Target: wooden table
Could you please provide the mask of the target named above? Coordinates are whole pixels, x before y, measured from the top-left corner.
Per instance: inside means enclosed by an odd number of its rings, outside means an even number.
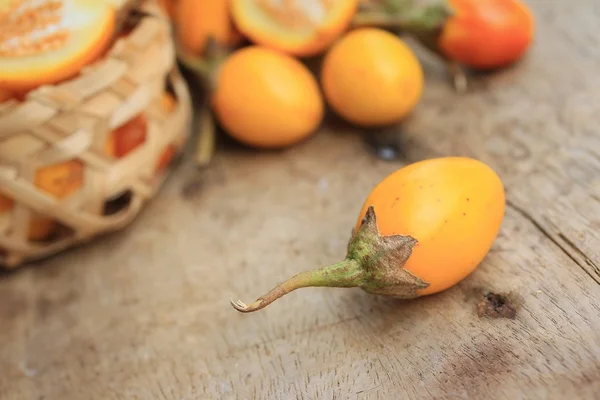
[[[369,151],[355,129],[342,126],[320,132],[314,139],[285,152],[259,154],[229,145],[220,150],[211,168],[200,175],[188,159],[179,166],[161,193],[129,229],[0,278],[0,399],[104,399],[591,399],[600,396],[600,58],[600,8],[596,0],[582,0],[575,6],[566,1],[530,0],[538,20],[537,42],[527,58],[516,68],[472,80],[471,92],[461,97],[452,92],[438,64],[423,57],[428,83],[421,106],[393,139],[401,144],[401,161],[390,162],[377,159]],[[384,176],[407,163],[440,155],[470,155],[492,164],[507,185],[508,208],[501,232],[487,258],[471,276],[444,293],[404,303],[371,296],[357,289],[302,288],[256,314],[239,314],[229,306],[229,298],[251,300],[280,280],[304,269],[332,262],[343,256],[352,224],[367,193]],[[510,293],[517,309],[516,319],[479,317],[476,309],[485,291]]]

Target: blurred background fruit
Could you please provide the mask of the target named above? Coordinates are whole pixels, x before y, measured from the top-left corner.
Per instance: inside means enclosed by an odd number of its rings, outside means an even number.
[[[218,126],[236,140],[252,147],[282,147],[294,145],[319,126],[326,105],[345,120],[362,128],[376,128],[399,123],[415,110],[421,99],[426,83],[421,61],[411,47],[400,37],[412,35],[421,44],[438,55],[445,64],[457,91],[466,91],[467,79],[463,67],[475,69],[491,69],[506,66],[523,56],[533,39],[533,18],[528,8],[519,0],[437,0],[426,2],[407,0],[296,0],[277,1],[259,0],[234,0],[215,2],[207,0],[161,0],[162,7],[172,16],[176,41],[186,54],[179,54],[181,62],[203,79],[209,112],[200,112],[201,126],[212,127],[199,135],[213,134],[214,116]],[[305,67],[321,60],[319,85],[316,89],[304,72],[301,79],[311,82],[305,89],[286,81],[298,73],[275,65],[292,65],[290,60],[283,61],[285,54]],[[303,120],[289,111],[295,108],[309,110],[309,103],[313,117]],[[291,116],[287,125],[278,119],[287,113]],[[326,103],[318,107],[317,97]],[[275,51],[267,57],[266,48]],[[290,107],[291,98],[297,104]]]
[[[208,0],[176,0],[172,5],[172,13],[175,26],[176,39],[185,51],[198,55],[201,55],[205,53],[209,37],[211,37],[219,44],[223,46],[234,46],[241,42],[242,38],[233,23],[230,11],[230,2],[222,0],[220,1]]]
[[[307,67],[295,58],[272,49],[259,46],[249,46],[234,52],[222,65],[219,71],[212,100],[212,105],[218,121],[231,136],[245,144],[261,148],[271,148],[287,146],[294,144],[315,133],[324,115],[324,105],[317,81]]]
[[[331,107],[343,118],[357,125],[370,127],[387,125],[400,122],[415,108],[421,97],[424,85],[424,77],[421,64],[411,49],[396,35],[377,28],[364,28],[354,30],[343,37],[325,55],[321,72],[321,80],[326,100]]]
[[[416,4],[407,0],[381,0],[368,2],[367,10],[354,17],[353,26],[358,27],[368,26],[385,28],[396,33],[412,36],[421,44],[440,57],[446,65],[457,90],[462,92],[466,90],[467,80],[463,67],[473,70],[488,71],[506,67],[520,60],[531,46],[534,36],[534,17],[528,6],[520,0],[441,0],[425,4]]]
[[[440,49],[444,55],[474,69],[483,70],[500,68],[509,65],[522,58],[532,43],[534,34],[534,21],[532,13],[525,3],[519,0],[447,0],[455,14],[448,19],[445,24],[439,40]]]

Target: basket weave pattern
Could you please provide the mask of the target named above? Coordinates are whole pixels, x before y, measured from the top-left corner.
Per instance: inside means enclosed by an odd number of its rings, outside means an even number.
[[[164,149],[171,144],[179,152],[188,136],[191,113],[190,96],[186,85],[177,68],[169,23],[153,11],[154,15],[143,17],[130,34],[119,39],[103,59],[87,67],[75,78],[60,84],[41,87],[30,93],[23,102],[12,100],[0,104],[0,194],[14,201],[13,207],[0,215],[0,266],[13,268],[27,261],[43,258],[103,233],[120,229],[131,222],[143,206],[157,192],[169,171],[157,174],[154,169]],[[81,187],[66,198],[58,199],[35,186],[36,171],[41,168],[74,159],[83,163],[83,177]],[[140,113],[144,112],[147,119],[146,141],[123,158],[116,159],[105,153],[105,145],[111,131]],[[34,214],[49,217],[68,228],[70,233],[42,242],[28,240],[29,223]],[[160,105],[167,81],[177,102],[175,110],[169,113]],[[106,202],[128,192],[129,198],[124,207],[114,213],[106,215]]]

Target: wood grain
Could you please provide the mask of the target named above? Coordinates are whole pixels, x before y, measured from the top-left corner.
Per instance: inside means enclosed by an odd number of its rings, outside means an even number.
[[[220,151],[211,167],[199,175],[189,157],[130,229],[0,278],[0,398],[15,399],[446,399],[593,399],[600,393],[600,160],[599,127],[600,78],[596,72],[600,54],[600,13],[594,0],[582,0],[576,7],[560,1],[530,0],[538,18],[538,42],[522,64],[493,75],[474,77],[471,93],[455,96],[435,63],[427,63],[428,85],[421,107],[398,132],[378,139],[399,142],[403,159],[388,163],[371,156],[355,128],[343,127],[323,131],[313,139],[287,151],[258,154],[230,145]],[[291,293],[257,314],[237,314],[227,303],[231,297],[251,300],[277,282],[301,270],[332,262],[343,256],[350,232],[367,192],[383,177],[408,162],[445,154],[473,155],[491,164],[506,183],[509,205],[500,235],[486,259],[470,277],[444,293],[412,301],[394,301],[365,294],[359,290],[310,288]],[[476,306],[486,291],[510,293],[518,309],[515,320],[478,317]]]

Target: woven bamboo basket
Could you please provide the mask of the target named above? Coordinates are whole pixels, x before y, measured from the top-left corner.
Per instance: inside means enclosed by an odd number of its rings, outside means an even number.
[[[192,114],[190,93],[177,67],[171,29],[167,19],[152,0],[138,5],[144,14],[128,36],[120,38],[103,58],[83,69],[77,77],[59,84],[40,87],[28,94],[25,100],[0,103],[0,202],[12,202],[12,207],[0,214],[0,267],[13,268],[54,254],[103,234],[123,228],[133,220],[145,204],[156,194],[169,173],[168,167],[157,173],[156,166],[165,149],[170,145],[176,157],[180,154],[189,134]],[[75,192],[64,198],[57,198],[35,185],[37,172],[42,168],[77,160],[82,182]],[[147,123],[146,140],[123,158],[116,159],[105,152],[105,146],[111,131],[144,112]],[[31,239],[30,224],[35,217],[51,221],[56,227],[51,236],[41,241]],[[174,109],[168,113],[162,105],[164,91],[168,89],[176,101]]]

